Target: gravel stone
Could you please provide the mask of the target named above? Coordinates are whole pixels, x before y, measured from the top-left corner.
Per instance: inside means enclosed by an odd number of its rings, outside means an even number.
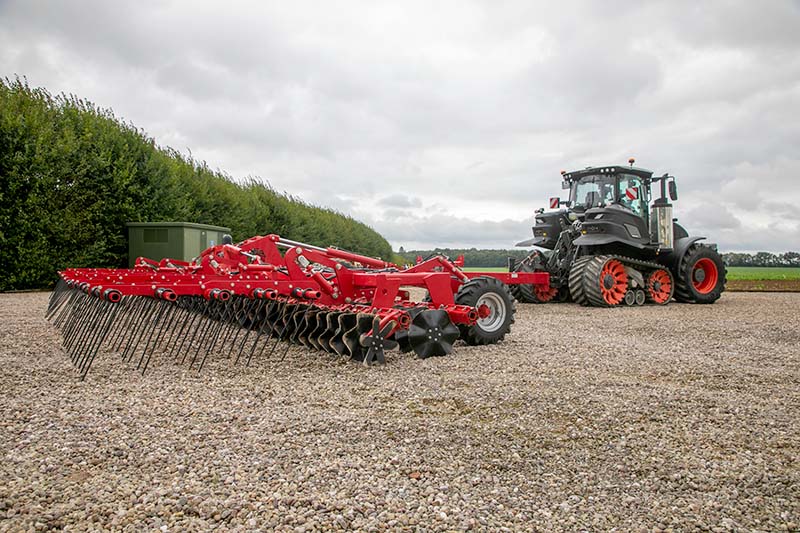
[[[281,362],[282,353],[235,366],[224,348],[211,355],[200,374],[157,353],[144,377],[110,353],[99,354],[86,381],[81,382],[60,346],[60,334],[43,319],[48,293],[0,294],[0,530],[227,531],[797,531],[800,509],[800,294],[727,293],[713,306],[681,305],[619,309],[587,309],[572,305],[520,305],[513,331],[502,344],[480,348],[459,344],[450,356],[425,360],[392,351],[385,366],[369,368],[293,346]]]

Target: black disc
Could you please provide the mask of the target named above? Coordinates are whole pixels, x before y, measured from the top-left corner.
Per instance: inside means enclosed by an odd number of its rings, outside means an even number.
[[[308,343],[314,348],[318,350],[324,350],[319,340],[320,335],[324,332],[327,326],[327,316],[330,312],[326,310],[321,310],[316,314],[315,321],[315,327],[307,333],[307,337]]]
[[[343,341],[347,348],[351,358],[360,362],[363,361],[365,352],[359,341],[362,334],[369,332],[372,326],[374,315],[363,313],[358,313],[355,326],[343,334]]]
[[[341,313],[342,312],[334,311],[327,314],[325,328],[317,337],[317,341],[323,350],[329,353],[336,353],[330,342],[334,336],[339,326],[338,323],[338,318]]]
[[[429,310],[421,311],[413,320],[408,331],[408,341],[417,355],[421,358],[448,355],[452,350],[452,345],[459,336],[459,330],[451,321],[445,310]]]
[[[339,326],[332,338],[330,340],[330,344],[334,351],[339,355],[349,355],[347,348],[343,340],[343,334],[354,328],[357,322],[357,314],[346,312],[339,315],[338,320]]]
[[[406,353],[412,351],[413,349],[408,339],[408,330],[404,329],[400,329],[394,333],[394,339],[398,344],[401,353]],[[427,309],[427,307],[415,307],[413,308],[405,309],[412,321],[420,313]]]
[[[361,346],[367,350],[363,360],[364,364],[370,364],[374,362],[381,364],[385,364],[385,351],[393,349],[398,346],[398,342],[388,339],[397,322],[390,320],[381,330],[380,325],[381,319],[376,316],[373,321],[371,327],[370,332],[362,334],[359,340]]]

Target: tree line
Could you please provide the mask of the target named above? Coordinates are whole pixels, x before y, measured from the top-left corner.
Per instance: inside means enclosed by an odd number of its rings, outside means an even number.
[[[743,266],[766,267],[800,267],[800,253],[796,252],[786,252],[781,254],[777,254],[769,252],[758,252],[753,254],[732,252],[723,254],[723,259],[728,266]]]
[[[289,195],[276,192],[266,183],[254,178],[240,184],[227,175],[168,147],[161,147],[141,129],[116,117],[113,112],[72,95],[51,95],[46,89],[30,87],[25,79],[0,79],[0,290],[50,287],[56,279],[56,271],[68,267],[124,267],[127,263],[127,243],[126,222],[161,221],[185,221],[230,227],[235,241],[255,235],[273,233],[320,246],[331,245],[386,259],[394,257],[389,243],[370,227],[338,212],[310,205]]]

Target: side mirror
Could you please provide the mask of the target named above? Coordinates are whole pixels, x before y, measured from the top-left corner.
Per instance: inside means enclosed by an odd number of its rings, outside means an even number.
[[[562,180],[562,184],[561,188],[565,190],[568,189],[570,189],[570,182],[566,180],[564,180],[563,182]]]
[[[673,178],[668,184],[669,196],[672,201],[676,201],[678,198],[677,191],[677,187],[675,182]]]
[[[549,200],[549,205],[550,209],[558,209],[561,203],[559,197],[551,197]]]

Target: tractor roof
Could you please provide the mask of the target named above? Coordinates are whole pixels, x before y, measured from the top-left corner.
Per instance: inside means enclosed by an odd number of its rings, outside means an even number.
[[[651,179],[653,172],[642,168],[617,165],[611,166],[589,167],[585,169],[568,172],[563,174],[564,180],[572,181],[587,176],[601,174],[609,174],[613,175],[620,174],[632,174],[640,177],[644,179]]]

